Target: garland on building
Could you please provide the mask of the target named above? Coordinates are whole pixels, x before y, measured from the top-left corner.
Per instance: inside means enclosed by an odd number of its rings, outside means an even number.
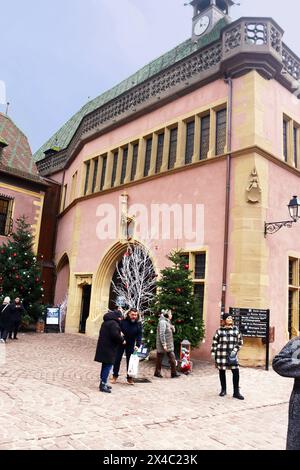
[[[159,318],[162,311],[171,310],[173,315],[172,322],[176,329],[174,336],[175,349],[178,354],[181,341],[186,339],[190,341],[192,349],[197,347],[204,336],[204,326],[200,316],[200,308],[194,297],[194,286],[191,276],[191,272],[181,251],[174,251],[167,258],[172,262],[172,266],[161,271],[161,279],[157,282],[158,291],[152,306],[152,314],[146,316],[144,324],[144,336],[146,343],[150,349],[156,349],[156,331]]]
[[[0,246],[0,303],[2,303],[4,297],[8,296],[13,300],[17,297],[21,298],[28,317],[28,321],[36,322],[43,312],[43,305],[44,291],[40,264],[33,251],[33,236],[31,232],[31,227],[26,221],[25,216],[18,218],[15,232],[12,235],[8,242]]]

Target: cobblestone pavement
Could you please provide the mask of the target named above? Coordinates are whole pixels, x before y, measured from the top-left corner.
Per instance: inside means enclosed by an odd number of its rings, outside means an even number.
[[[21,334],[18,341],[11,341],[0,347],[0,449],[48,449],[144,450],[265,449],[285,449],[288,403],[293,381],[281,378],[272,371],[241,369],[241,391],[246,397],[244,403],[234,399],[229,395],[224,399],[218,396],[219,390],[218,375],[212,364],[202,363],[197,365],[192,375],[170,380],[168,370],[164,371],[165,379],[153,378],[153,361],[141,362],[141,375],[150,379],[152,383],[138,383],[134,387],[126,384],[124,373],[110,395],[98,392],[99,364],[93,362],[96,340],[77,335],[49,335]],[[6,363],[2,365],[3,357],[5,351]]]

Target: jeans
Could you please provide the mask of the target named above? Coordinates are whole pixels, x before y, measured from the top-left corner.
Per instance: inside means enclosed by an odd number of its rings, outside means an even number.
[[[100,382],[106,384],[107,384],[108,378],[111,370],[113,366],[112,364],[107,364],[103,363],[102,366],[100,376]]]
[[[118,379],[120,367],[124,352],[125,350],[126,354],[127,370],[129,365],[130,357],[133,354],[134,350],[134,346],[130,346],[120,345],[118,348],[115,362],[113,372],[113,376]]]

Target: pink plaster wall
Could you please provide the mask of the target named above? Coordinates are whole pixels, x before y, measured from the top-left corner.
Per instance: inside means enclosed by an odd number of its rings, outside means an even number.
[[[162,204],[203,204],[205,217],[204,242],[198,249],[208,248],[208,267],[206,289],[206,304],[205,308],[207,340],[201,347],[202,357],[208,357],[212,336],[219,323],[219,304],[221,296],[223,244],[224,210],[225,180],[226,167],[224,161],[220,161],[213,164],[200,166],[140,184],[127,189],[129,197],[129,205],[136,204],[143,204],[150,210],[151,203]],[[97,238],[96,231],[97,224],[100,220],[96,215],[97,207],[101,204],[111,204],[118,210],[121,190],[80,202],[77,207],[80,209],[81,225],[80,237],[78,246],[77,265],[73,268],[78,272],[96,272],[103,257],[109,249],[117,240],[102,241]],[[72,208],[59,222],[57,244],[57,253],[70,252],[73,229],[74,215],[75,208]],[[168,264],[166,256],[173,248],[185,248],[185,242],[171,240],[158,240],[153,243],[154,249],[153,255],[160,270]]]
[[[297,252],[300,258],[300,223],[296,223],[292,228],[283,228],[275,234],[267,236],[266,241],[270,253],[269,260],[269,274],[270,282],[269,289],[270,305],[272,320],[272,324],[276,326],[276,341],[272,348],[277,352],[287,341],[286,333],[288,318],[288,262],[289,252],[293,251]],[[269,163],[269,179],[270,183],[269,200],[269,208],[267,212],[266,220],[270,222],[274,221],[289,220],[290,218],[287,206],[293,195],[300,195],[299,177],[284,170],[273,163]]]
[[[40,202],[40,198],[29,195],[3,187],[2,188],[0,183],[0,193],[6,196],[13,197],[14,199],[14,211],[13,215],[14,223],[14,227],[16,226],[15,221],[21,216],[25,215],[29,224],[35,224],[36,222],[35,218],[37,206],[33,205],[35,201]],[[0,245],[8,239],[0,236]]]
[[[291,93],[279,83],[275,80],[267,80],[260,77],[259,80],[265,80],[265,86],[262,93],[259,85],[256,89],[257,93],[256,99],[256,103],[262,113],[262,127],[261,129],[258,120],[256,124],[261,136],[265,139],[266,143],[265,148],[279,158],[283,160],[283,115],[285,114],[296,121],[300,126],[300,101]],[[245,124],[249,111],[247,103],[243,106],[243,90],[245,86],[245,76],[233,80],[233,125],[232,150],[237,150],[241,148],[240,133],[234,130]]]
[[[69,264],[67,262],[57,274],[57,279],[55,291],[55,299],[54,304],[56,305],[60,305],[64,300],[68,291],[70,272]]]

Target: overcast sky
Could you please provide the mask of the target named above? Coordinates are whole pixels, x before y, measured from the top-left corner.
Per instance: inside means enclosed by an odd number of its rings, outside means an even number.
[[[1,53],[0,66],[0,79],[6,83],[7,99],[11,102],[9,113],[16,123],[27,135],[34,151],[38,149],[49,137],[90,99],[96,97],[122,80],[153,59],[190,37],[191,27],[192,8],[184,5],[186,0],[0,0],[1,23],[0,34]],[[285,31],[284,41],[300,56],[299,24],[300,4],[299,0],[240,0],[241,6],[234,7],[232,17],[236,19],[242,16],[272,16]],[[0,111],[5,113],[5,106],[0,104]]]

